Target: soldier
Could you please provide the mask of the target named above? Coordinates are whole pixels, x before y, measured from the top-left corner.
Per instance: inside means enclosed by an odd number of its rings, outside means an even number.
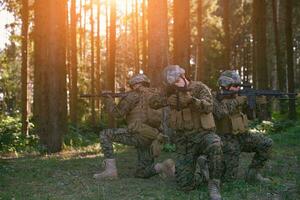
[[[221,141],[219,137],[214,133],[215,129],[215,125],[212,113],[213,99],[209,88],[201,82],[188,81],[185,76],[185,70],[177,65],[168,65],[163,71],[163,81],[166,90],[164,94],[155,94],[150,99],[150,107],[157,109],[166,106],[170,106],[171,111],[170,116],[169,125],[175,132],[176,156],[175,175],[177,184],[179,188],[185,191],[188,191],[196,188],[199,184],[198,180],[195,175],[197,166],[201,165],[203,155],[207,156],[209,169],[208,186],[209,192],[211,199],[216,200],[221,199],[220,190],[220,181],[222,158]]]
[[[232,97],[221,99],[214,98],[214,111],[213,111],[217,127],[217,134],[222,137],[223,147],[223,156],[224,160],[223,179],[228,180],[236,178],[239,164],[239,157],[242,152],[255,152],[254,156],[250,165],[246,176],[246,180],[251,182],[257,180],[261,182],[268,182],[271,180],[263,177],[260,173],[266,162],[270,157],[272,144],[272,140],[269,138],[257,133],[251,133],[247,131],[248,127],[248,120],[246,115],[242,111],[242,106],[246,103],[247,99],[245,96],[241,96],[233,95]],[[236,91],[240,89],[241,80],[239,75],[236,71],[228,70],[222,73],[218,80],[218,84],[221,90]],[[258,99],[262,102],[263,98]]]
[[[149,107],[148,98],[153,91],[149,87],[150,81],[146,75],[138,74],[129,80],[129,85],[132,90],[116,105],[113,98],[109,96],[104,98],[105,109],[116,117],[125,117],[128,127],[129,128],[122,128],[106,129],[100,132],[100,143],[105,157],[104,164],[105,168],[103,172],[94,175],[94,178],[102,180],[103,179],[114,179],[118,177],[115,158],[113,154],[113,147],[112,143],[115,142],[131,146],[135,146],[137,150],[138,158],[137,168],[135,173],[135,177],[144,178],[148,178],[159,173],[168,176],[173,176],[175,169],[174,163],[170,158],[161,163],[154,164],[154,157],[158,156],[160,148],[160,144],[164,138],[158,129],[161,122],[161,111],[154,110]]]

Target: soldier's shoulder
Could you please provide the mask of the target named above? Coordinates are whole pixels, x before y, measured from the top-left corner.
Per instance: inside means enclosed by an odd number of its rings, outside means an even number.
[[[127,92],[127,94],[124,99],[129,100],[135,99],[139,98],[139,93],[136,91],[132,90],[132,91]]]
[[[211,90],[207,85],[200,81],[191,81],[190,86],[191,89],[194,90],[201,90],[205,89],[211,91]]]
[[[146,89],[149,91],[147,92],[154,93],[159,93],[161,90],[158,88],[151,87],[151,88]]]

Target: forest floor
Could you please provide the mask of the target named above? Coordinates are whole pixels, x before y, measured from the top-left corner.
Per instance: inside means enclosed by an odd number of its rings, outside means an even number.
[[[158,176],[148,179],[137,179],[133,177],[136,158],[135,149],[122,146],[117,146],[117,157],[120,179],[112,181],[99,182],[93,179],[93,174],[100,171],[101,162],[104,158],[99,152],[99,146],[96,144],[79,150],[67,150],[58,154],[45,156],[28,156],[16,158],[7,158],[2,157],[0,161],[0,200],[13,199],[17,200],[22,199],[68,199],[72,200],[93,199],[105,200],[132,199],[170,199],[174,200],[178,199],[208,199],[207,190],[206,186],[203,186],[198,189],[188,193],[177,191],[174,180],[165,180]],[[272,179],[272,183],[265,185],[257,184],[251,185],[245,182],[242,178],[252,155],[248,154],[242,154],[242,162],[240,170],[240,178],[233,182],[222,184],[222,195],[224,200],[256,199],[265,200],[270,199],[274,200],[289,199],[293,200],[300,199],[300,167],[299,163],[300,149],[300,122],[296,122],[294,126],[281,133],[274,133],[270,135],[274,141],[273,156],[263,173]],[[164,152],[160,159],[161,160],[168,157],[175,157],[174,153],[166,153]]]

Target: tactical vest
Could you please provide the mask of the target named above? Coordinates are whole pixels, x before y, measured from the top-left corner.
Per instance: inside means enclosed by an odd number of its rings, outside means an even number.
[[[150,97],[153,92],[150,88],[145,88],[141,91],[137,91],[137,98],[139,98],[139,100],[137,104],[136,105],[126,117],[126,120],[128,124],[134,123],[137,121],[144,123],[152,127],[159,128],[161,124],[162,116],[162,111],[161,109],[157,110],[151,109],[148,102]]]
[[[248,119],[246,115],[242,113],[240,108],[238,107],[237,107],[235,112],[232,114],[226,116],[219,120],[216,120],[217,132],[217,133],[222,134],[238,134],[246,132],[248,128]]]
[[[172,129],[179,130],[184,132],[197,131],[215,130],[215,124],[214,120],[213,115],[210,111],[210,113],[206,113],[200,112],[194,108],[192,104],[187,107],[179,110],[179,111],[174,108],[171,108],[170,124],[169,124]],[[189,87],[190,91],[191,89],[192,95],[194,93],[201,92],[196,89],[199,83],[200,82],[195,82],[191,81]]]
[[[171,110],[170,121],[170,127],[175,130],[186,131],[198,131],[213,130],[215,129],[215,125],[214,120],[212,113],[208,113],[208,114],[204,113],[200,113],[191,109],[192,108],[186,108],[179,111],[175,110],[177,109],[173,109]]]

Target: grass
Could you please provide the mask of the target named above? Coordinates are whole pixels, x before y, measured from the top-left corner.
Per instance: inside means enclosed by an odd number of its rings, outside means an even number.
[[[174,180],[164,180],[158,176],[148,179],[139,179],[133,178],[136,156],[134,149],[118,146],[117,157],[120,179],[113,181],[98,182],[92,178],[93,174],[99,171],[103,158],[99,151],[99,146],[95,145],[76,150],[69,149],[61,153],[53,155],[35,156],[30,156],[15,158],[1,158],[0,163],[0,200],[9,199],[68,199],[72,200],[87,199],[107,200],[114,199],[145,199],[150,200],[163,199],[186,199],[208,199],[207,190],[206,186],[203,186],[198,189],[188,193],[177,191]],[[273,133],[271,136],[274,141],[273,159],[268,163],[264,173],[272,179],[272,183],[268,185],[262,185],[258,184],[252,185],[246,183],[242,178],[247,167],[250,162],[251,155],[247,154],[242,154],[242,161],[239,180],[222,184],[222,195],[224,200],[257,199],[263,200],[300,199],[299,193],[300,189],[299,183],[300,179],[299,154],[300,156],[300,122],[296,122],[294,126],[289,128],[285,131],[278,133]],[[160,160],[169,157],[174,157],[174,153],[163,153]]]

